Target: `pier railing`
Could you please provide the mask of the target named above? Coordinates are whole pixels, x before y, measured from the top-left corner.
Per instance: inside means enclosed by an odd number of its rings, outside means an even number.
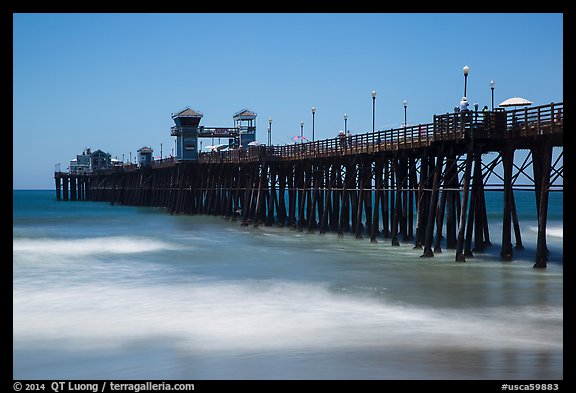
[[[336,156],[406,149],[410,149],[428,146],[433,140],[434,123],[408,126],[394,129],[379,131],[321,140],[312,142],[281,146],[250,146],[246,149],[242,149],[219,152],[203,153],[199,155],[199,161],[205,163],[230,162],[249,162],[263,159],[286,160],[332,157]]]
[[[435,115],[432,123],[404,126],[395,129],[381,130],[348,136],[339,135],[333,138],[310,142],[281,146],[250,146],[240,149],[199,154],[198,163],[233,163],[256,162],[262,160],[289,160],[310,159],[409,149],[425,148],[438,141],[464,141],[468,138],[502,139],[554,134],[561,134],[563,130],[563,103],[552,103],[546,105],[527,107],[507,111],[501,110],[476,112],[472,111]],[[173,166],[178,162],[175,157],[152,162],[154,168]],[[125,165],[113,171],[129,171],[137,169],[135,165],[129,167]]]
[[[265,159],[280,160],[292,160],[331,157],[335,156],[419,148],[428,146],[437,141],[453,141],[464,140],[468,137],[496,139],[503,138],[511,138],[559,133],[563,132],[563,103],[553,103],[545,105],[506,111],[502,110],[490,111],[473,111],[450,113],[435,115],[433,123],[415,125],[348,136],[282,146],[251,146],[246,149],[233,150],[221,152],[201,153],[198,162],[205,163],[232,162],[252,162]]]
[[[529,107],[507,111],[507,137],[516,137],[553,134],[563,131],[563,103],[551,103],[551,104],[527,108]]]
[[[151,164],[152,167],[166,167],[173,166],[177,160],[176,161],[176,157],[167,157],[169,158],[164,158],[152,161]]]

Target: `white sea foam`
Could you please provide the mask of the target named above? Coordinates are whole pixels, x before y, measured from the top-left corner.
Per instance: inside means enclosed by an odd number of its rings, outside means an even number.
[[[81,257],[96,254],[128,254],[158,251],[173,248],[175,246],[163,241],[148,238],[144,238],[125,236],[117,236],[115,237],[108,237],[77,239],[29,239],[13,239],[13,254],[19,256],[40,256],[44,258],[50,256],[60,256]]]
[[[563,226],[554,225],[552,226],[547,226],[546,231],[547,236],[552,237],[559,238],[563,238]],[[530,226],[529,229],[533,232],[538,232],[538,227],[536,226]]]
[[[563,227],[550,227],[549,229],[548,227],[546,232],[548,236],[556,237],[559,238],[563,238]]]
[[[364,296],[334,293],[321,285],[271,281],[245,281],[228,283],[198,283],[194,285],[178,285],[129,288],[86,284],[80,288],[46,288],[41,291],[14,291],[13,310],[14,342],[21,347],[31,340],[61,340],[69,343],[71,350],[123,346],[133,341],[148,340],[163,337],[177,342],[180,349],[191,351],[253,351],[272,350],[295,351],[328,348],[338,350],[349,348],[387,349],[562,349],[562,307],[489,308],[459,310],[435,309],[402,305]]]

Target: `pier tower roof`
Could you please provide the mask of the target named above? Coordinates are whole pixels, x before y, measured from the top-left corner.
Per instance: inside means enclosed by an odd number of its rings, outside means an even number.
[[[234,120],[253,120],[258,116],[255,112],[245,108],[235,113],[233,117]]]
[[[177,127],[198,127],[200,121],[203,115],[202,113],[189,107],[187,107],[175,114],[172,114],[172,118],[174,121]]]

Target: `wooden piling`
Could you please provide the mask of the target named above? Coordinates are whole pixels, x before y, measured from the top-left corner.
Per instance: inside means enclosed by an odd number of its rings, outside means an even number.
[[[441,194],[437,212],[436,227],[436,236],[434,242],[434,246],[433,253],[442,253],[441,246],[441,242],[443,230],[443,226],[446,203],[448,191],[443,190]],[[446,186],[446,184],[443,185]]]
[[[363,205],[365,198],[364,199],[365,192],[364,188],[365,184],[365,177],[364,173],[366,169],[361,161],[358,165],[358,191],[355,208],[353,210],[357,212],[354,218],[355,222],[354,226],[356,239],[362,239],[362,213]]]
[[[433,257],[434,255],[432,250],[433,232],[435,221],[435,215],[437,207],[438,197],[439,183],[440,175],[443,164],[443,155],[442,151],[438,151],[436,165],[434,171],[433,184],[432,188],[431,199],[429,207],[427,223],[426,230],[424,250],[422,256],[423,257]]]
[[[462,197],[459,220],[457,242],[456,247],[456,251],[455,262],[465,262],[466,260],[463,252],[464,244],[465,225],[466,221],[466,215],[468,204],[468,200],[470,177],[472,162],[473,150],[469,149],[466,159],[465,171],[463,176]]]
[[[408,170],[409,181],[408,185],[409,189],[408,193],[409,195],[408,202],[409,206],[408,213],[408,240],[414,239],[414,201],[416,194],[415,189],[417,184],[416,169],[415,159],[412,155],[408,160],[409,169]]]
[[[390,173],[391,161],[390,156],[385,155],[383,162],[384,173],[383,184],[383,190],[381,193],[381,203],[382,223],[383,227],[382,234],[384,238],[390,238],[391,236],[390,228],[389,205],[389,196],[391,184],[390,177]]]
[[[310,198],[310,205],[308,217],[308,223],[307,233],[310,234],[314,233],[314,229],[316,226],[316,208],[318,204],[320,189],[320,171],[314,166],[312,166],[310,171],[311,181],[312,186],[309,192]]]
[[[65,201],[69,200],[68,189],[69,176],[64,176],[62,177],[63,185],[63,200]]]
[[[277,218],[276,222],[278,226],[282,227],[286,225],[286,204],[285,200],[286,196],[286,170],[285,165],[281,164],[278,169],[278,183],[279,187],[278,202],[278,209]]]
[[[476,187],[475,194],[475,209],[474,216],[475,214],[474,225],[474,248],[470,251],[475,252],[482,252],[486,246],[483,238],[485,232],[484,230],[487,225],[484,221],[486,216],[483,196],[484,194],[484,189],[481,165],[481,149],[479,149],[475,158],[473,180]]]
[[[372,236],[372,203],[373,195],[372,182],[373,178],[372,173],[372,162],[370,158],[366,158],[364,164],[364,177],[363,186],[364,190],[363,194],[364,200],[364,213],[365,219],[364,232],[368,235]]]
[[[414,249],[421,249],[424,242],[424,219],[423,219],[425,208],[425,203],[424,199],[425,193],[425,185],[428,174],[427,156],[422,156],[420,162],[420,176],[418,188],[417,205],[417,220],[415,242]]]
[[[60,176],[61,175],[55,175],[55,182],[56,198],[59,202],[61,199],[61,194],[62,180]]]
[[[334,185],[335,177],[333,173],[334,169],[332,165],[332,170],[330,169],[330,165],[325,165],[324,170],[324,175],[326,182],[327,187],[325,193],[324,206],[320,220],[320,226],[319,230],[320,234],[325,234],[328,227],[329,211],[331,209],[332,191]]]
[[[400,160],[400,164],[399,171],[401,176],[400,185],[401,192],[402,196],[401,200],[402,204],[400,220],[400,232],[402,237],[402,241],[406,243],[409,239],[408,232],[408,193],[409,195],[408,186],[408,160],[403,151]]]
[[[548,251],[546,243],[546,232],[548,208],[549,185],[550,179],[550,173],[552,153],[552,147],[549,141],[545,141],[536,150],[538,157],[537,161],[540,167],[538,171],[541,176],[540,183],[540,193],[538,207],[538,224],[537,245],[535,262],[533,266],[535,268],[545,268],[547,265],[548,255]]]
[[[513,255],[511,239],[511,209],[512,187],[512,174],[514,151],[509,142],[502,151],[502,159],[504,183],[504,203],[502,223],[502,249],[500,255],[502,261],[510,261]]]
[[[338,233],[339,229],[340,206],[342,194],[343,185],[342,172],[342,166],[340,162],[336,162],[332,169],[335,176],[335,182],[334,184],[335,188],[332,193],[332,216],[330,222],[330,230]]]
[[[398,231],[399,219],[401,206],[400,199],[400,186],[398,181],[399,177],[399,172],[398,168],[397,157],[393,157],[392,162],[392,167],[390,172],[391,176],[391,209],[392,213],[391,236],[391,246],[399,246]],[[392,182],[394,186],[392,187]]]
[[[371,237],[370,239],[372,243],[376,243],[379,230],[379,207],[381,197],[382,189],[382,175],[383,167],[381,159],[377,159],[374,166],[375,186],[374,197],[374,201],[373,220],[371,228]]]
[[[511,198],[511,210],[513,226],[515,238],[515,249],[519,250],[524,249],[524,247],[522,241],[521,233],[518,216],[516,208],[515,199],[513,190],[512,189]]]

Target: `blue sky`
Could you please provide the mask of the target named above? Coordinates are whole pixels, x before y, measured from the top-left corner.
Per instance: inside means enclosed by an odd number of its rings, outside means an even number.
[[[311,106],[316,106],[315,139],[333,138],[344,125],[343,114],[348,113],[348,128],[359,134],[372,128],[372,90],[376,90],[376,129],[397,127],[404,122],[403,100],[408,100],[407,118],[411,124],[432,122],[433,114],[451,112],[463,96],[463,65],[470,66],[467,89],[468,101],[490,106],[490,80],[495,80],[495,104],[515,95],[526,98],[538,105],[563,101],[563,14],[453,14],[333,14],[13,14],[13,188],[52,189],[54,165],[61,161],[63,170],[84,148],[101,149],[126,160],[142,146],[151,146],[158,156],[162,142],[164,155],[170,154],[173,145],[171,113],[188,106],[203,112],[203,126],[233,126],[232,114],[245,107],[257,112],[257,140],[267,142],[268,117],[273,117],[272,144],[285,144],[300,131],[300,121],[304,122],[304,135],[310,137],[312,126]]]

